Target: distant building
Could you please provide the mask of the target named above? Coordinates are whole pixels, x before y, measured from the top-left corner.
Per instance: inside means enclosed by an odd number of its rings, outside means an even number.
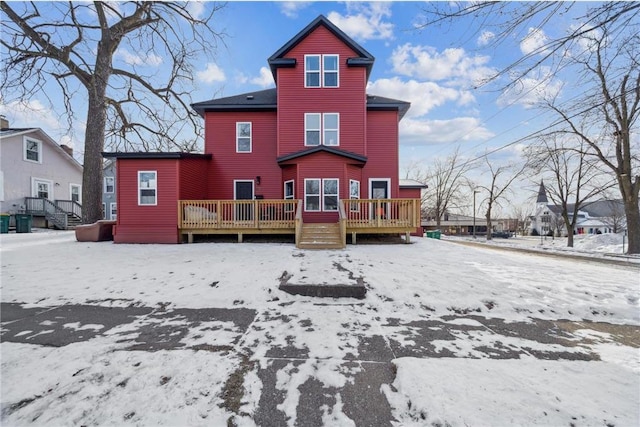
[[[574,234],[601,234],[619,232],[626,229],[623,200],[599,200],[591,202],[584,203],[578,211]],[[562,215],[562,210],[561,206],[549,203],[546,193],[546,188],[541,180],[537,199],[535,212],[531,219],[529,234],[546,235],[559,235],[566,236],[567,232]],[[570,214],[570,220],[575,204],[568,204],[567,208]]]
[[[106,160],[103,172],[103,195],[102,199],[103,219],[112,220],[117,220],[116,181],[116,161],[112,159],[108,159]]]

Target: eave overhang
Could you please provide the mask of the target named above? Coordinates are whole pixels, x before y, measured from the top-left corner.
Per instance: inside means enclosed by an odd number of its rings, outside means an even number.
[[[323,145],[307,149],[279,157],[276,160],[279,165],[283,165],[290,161],[306,156],[321,152],[324,152],[350,159],[363,166],[367,161],[367,157],[354,153],[342,150],[333,147],[323,146]]]
[[[212,154],[177,152],[102,152],[102,156],[105,158],[126,159],[212,159]]]

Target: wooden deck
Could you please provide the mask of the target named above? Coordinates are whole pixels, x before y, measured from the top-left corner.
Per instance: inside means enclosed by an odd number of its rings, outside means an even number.
[[[188,242],[192,242],[195,234],[209,235],[220,234],[237,234],[239,243],[245,234],[293,234],[298,245],[303,223],[302,200],[287,200],[273,199],[271,200],[179,200],[178,205],[178,228],[181,236],[186,236]],[[352,199],[342,200],[338,214],[343,242],[346,242],[346,235],[350,233],[352,237],[352,243],[356,243],[356,234],[405,234],[408,243],[410,234],[420,226],[420,199]]]

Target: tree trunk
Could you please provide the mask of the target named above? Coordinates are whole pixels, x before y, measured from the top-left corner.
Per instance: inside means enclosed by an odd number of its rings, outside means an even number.
[[[486,236],[486,240],[488,241],[492,240],[492,227],[491,214],[491,210],[488,210],[486,214],[486,229],[487,227]]]
[[[638,193],[631,193],[633,194],[626,195],[624,204],[627,223],[628,245],[627,254],[640,254],[640,211],[638,207]]]
[[[102,152],[104,148],[105,137],[104,132],[106,121],[106,111],[104,103],[104,94],[101,96],[94,95],[92,90],[89,90],[88,111],[85,134],[84,169],[82,190],[83,194],[83,221],[85,224],[92,223],[103,218],[102,206],[103,184],[103,169]]]

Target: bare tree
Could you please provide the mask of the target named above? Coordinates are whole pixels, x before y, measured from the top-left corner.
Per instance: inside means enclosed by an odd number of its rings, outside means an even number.
[[[617,200],[607,199],[606,204],[609,209],[609,214],[604,217],[603,221],[606,225],[610,227],[613,233],[618,233],[625,229],[626,222],[625,219],[624,205],[621,200]]]
[[[555,205],[560,207],[560,215],[552,215],[552,224],[556,235],[561,236],[563,230],[567,230],[567,247],[573,247],[574,241],[573,236],[579,216],[579,211],[587,202],[604,193],[611,187],[612,183],[597,169],[595,161],[585,153],[585,144],[581,141],[575,142],[563,140],[561,134],[555,133],[538,139],[538,143],[529,146],[526,153],[528,160],[528,165],[534,172],[545,176],[547,195]]]
[[[531,222],[531,217],[534,210],[533,206],[529,203],[523,203],[525,204],[512,205],[510,212],[510,215],[517,221],[516,232],[517,234],[518,230],[523,237],[527,228]]]
[[[577,91],[586,95],[574,101],[546,106],[557,113],[573,134],[585,142],[588,152],[614,173],[624,202],[629,238],[628,253],[640,253],[640,210],[638,202],[640,187],[639,146],[632,144],[632,136],[636,130],[640,98],[640,72],[639,53],[640,2],[610,2],[589,4],[582,16],[576,16],[575,24],[570,26],[567,32],[556,37],[539,31],[555,26],[557,18],[571,13],[576,15],[575,2],[538,2],[526,3],[476,2],[468,3],[451,2],[425,5],[425,26],[440,25],[463,19],[469,29],[479,35],[486,30],[493,47],[504,42],[511,42],[514,36],[522,41],[534,34],[540,35],[535,47],[501,69],[480,84],[496,82],[502,90],[515,89],[528,76],[541,70],[542,66],[548,67],[547,79],[553,79],[563,72],[584,70],[583,79],[571,79],[579,83]]]
[[[192,89],[193,63],[209,56],[221,36],[211,29],[212,16],[221,6],[212,3],[204,17],[196,16],[188,3],[156,2],[129,2],[125,3],[97,1],[93,3],[81,2],[12,3],[0,2],[2,25],[2,45],[5,50],[0,88],[6,103],[10,99],[27,100],[38,94],[46,94],[56,85],[61,94],[69,124],[79,119],[72,104],[79,99],[86,103],[86,125],[84,138],[83,219],[85,223],[101,219],[102,169],[102,152],[108,139],[116,149],[172,149],[182,150],[194,148],[194,140],[179,141],[181,132],[186,129],[193,134],[200,134],[200,122],[189,106],[189,93]],[[135,53],[135,60],[119,61],[117,55],[124,46]],[[157,66],[148,71],[140,64],[145,61],[155,61]],[[168,62],[159,67],[157,62],[164,57]]]
[[[429,187],[425,196],[425,202],[429,216],[433,216],[436,220],[437,227],[440,227],[442,217],[447,213],[449,209],[461,203],[463,195],[463,188],[466,183],[465,176],[473,167],[471,163],[463,161],[459,154],[459,146],[450,156],[445,159],[436,159],[427,171],[426,182]]]
[[[605,30],[599,35],[588,38],[589,48],[585,54],[575,57],[575,61],[584,67],[584,77],[595,83],[593,90],[586,93],[585,102],[593,106],[576,114],[562,105],[553,104],[549,107],[558,114],[568,126],[568,133],[579,138],[584,146],[584,152],[598,160],[603,167],[613,172],[623,200],[628,232],[628,253],[640,253],[640,206],[639,202],[640,184],[640,147],[637,140],[632,144],[632,136],[637,130],[637,124],[640,113],[640,42],[636,33],[630,37],[618,40],[615,47]]]
[[[512,165],[503,165],[499,166],[492,164],[488,156],[485,156],[486,169],[485,173],[489,175],[491,182],[487,185],[479,185],[475,187],[485,190],[487,195],[484,199],[483,203],[486,208],[485,215],[487,231],[486,236],[486,240],[492,240],[492,216],[495,210],[501,209],[501,201],[508,193],[511,185],[515,180],[521,176],[525,168],[524,164],[519,167],[515,167]]]

